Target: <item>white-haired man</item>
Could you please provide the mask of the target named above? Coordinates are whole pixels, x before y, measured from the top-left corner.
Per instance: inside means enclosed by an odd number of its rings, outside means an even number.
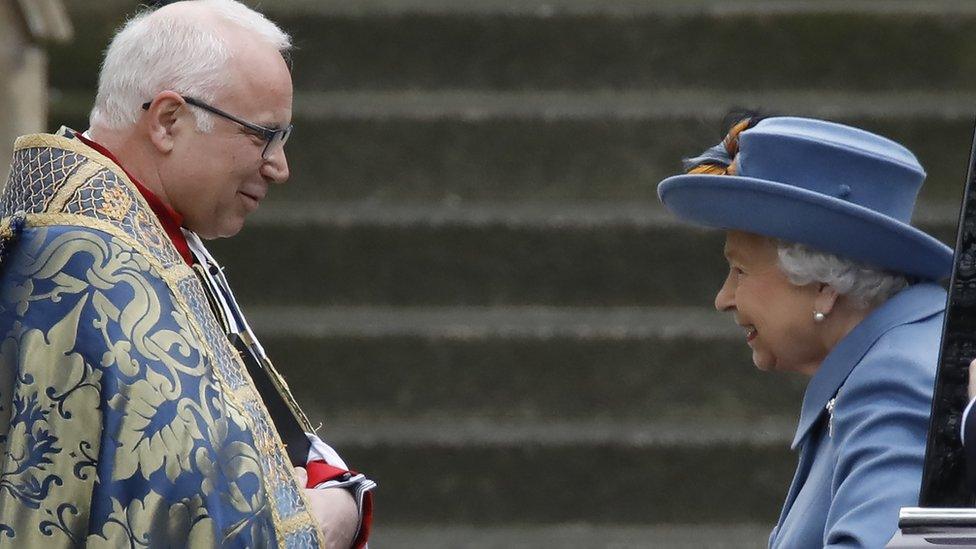
[[[349,470],[336,453],[315,435],[248,326],[220,269],[199,239],[234,236],[273,185],[284,183],[289,174],[283,146],[291,130],[292,82],[284,54],[290,47],[289,36],[260,14],[232,0],[179,1],[131,19],[116,35],[106,53],[88,132],[25,136],[17,140],[10,179],[0,198],[0,442],[0,538],[19,546],[125,546],[344,547],[364,545],[369,527],[371,481]]]

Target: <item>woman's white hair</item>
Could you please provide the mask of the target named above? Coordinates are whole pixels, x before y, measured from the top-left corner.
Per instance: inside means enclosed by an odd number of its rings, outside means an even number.
[[[213,101],[226,75],[226,65],[232,53],[220,31],[214,24],[215,20],[243,30],[248,34],[273,46],[284,54],[291,48],[290,36],[263,15],[234,0],[192,0],[194,9],[200,9],[213,17],[195,17],[163,8],[158,11],[145,11],[128,20],[114,37],[106,52],[99,78],[98,92],[90,116],[90,124],[119,129],[133,125],[138,120],[141,105],[162,91],[171,90],[209,102]],[[213,122],[210,114],[193,108],[199,130],[206,132],[212,130]]]
[[[779,267],[793,284],[804,285],[817,282],[826,284],[834,288],[837,292],[850,298],[854,305],[863,308],[879,304],[910,284],[910,280],[906,276],[879,270],[863,264],[828,253],[818,251],[802,244],[785,242],[776,240]]]

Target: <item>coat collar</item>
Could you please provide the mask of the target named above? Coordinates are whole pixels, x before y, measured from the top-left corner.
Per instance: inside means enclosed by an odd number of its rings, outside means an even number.
[[[118,158],[104,146],[94,141],[84,134],[63,126],[57,133],[69,139],[75,138],[104,156],[116,164],[129,178],[132,183],[146,201],[150,208],[156,215],[168,237],[187,265],[192,266],[194,261],[188,242],[181,229],[184,217],[162,201],[156,194],[151,191],[129,172]]]
[[[828,401],[835,396],[854,368],[873,345],[882,335],[894,327],[915,322],[939,313],[945,309],[945,291],[941,286],[931,283],[921,283],[910,286],[889,299],[870,314],[843,338],[828,355],[812,378],[806,389],[797,430],[791,448],[796,449],[824,411]]]

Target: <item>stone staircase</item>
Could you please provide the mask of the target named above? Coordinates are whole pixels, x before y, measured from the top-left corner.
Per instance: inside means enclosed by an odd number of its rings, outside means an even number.
[[[930,173],[916,220],[948,243],[953,240],[976,107],[976,5],[963,1],[472,0],[281,0],[265,3],[268,14],[295,35],[296,131],[288,150],[293,175],[237,238],[212,243],[256,329],[297,395],[349,462],[378,480],[375,547],[757,547],[775,520],[796,460],[788,449],[805,380],[755,372],[739,329],[710,306],[724,273],[720,235],[677,224],[657,204],[655,183],[678,170],[681,159],[719,140],[721,117],[734,105],[849,122],[900,140],[918,154]],[[84,128],[99,58],[112,29],[137,2],[70,0],[73,22],[84,32],[68,47],[52,48],[52,127],[65,122]]]

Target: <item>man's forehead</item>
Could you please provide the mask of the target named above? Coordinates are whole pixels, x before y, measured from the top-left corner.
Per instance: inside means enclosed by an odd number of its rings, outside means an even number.
[[[277,64],[269,62],[268,56],[242,55],[236,58],[228,68],[229,76],[223,90],[223,94],[229,103],[239,105],[248,113],[240,113],[250,117],[251,122],[269,127],[285,127],[291,122],[293,93],[290,73],[279,54],[275,52],[278,59]]]
[[[232,114],[255,124],[271,129],[276,129],[288,126],[291,122],[292,116],[291,99],[277,98],[269,95],[266,89],[244,87],[229,93],[218,95],[215,101],[216,105]]]

